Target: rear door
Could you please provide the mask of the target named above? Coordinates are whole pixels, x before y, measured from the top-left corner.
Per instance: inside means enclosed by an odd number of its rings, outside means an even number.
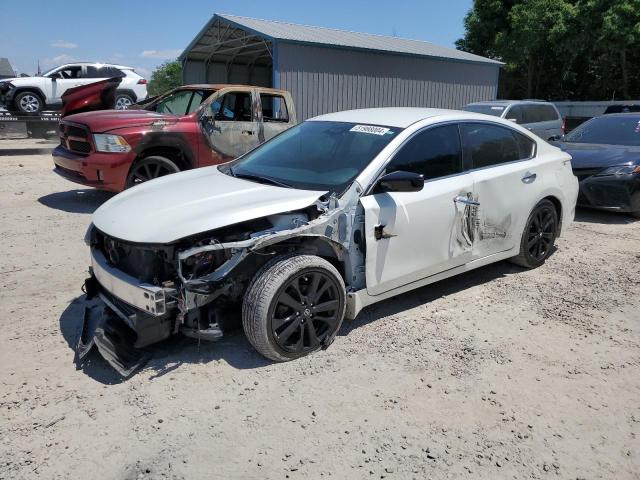
[[[469,206],[467,201],[472,202],[473,178],[471,174],[463,172],[460,139],[457,123],[431,127],[417,133],[407,140],[386,166],[384,174],[396,171],[408,171],[423,174],[426,181],[423,190],[416,192],[372,193],[361,198],[361,203],[365,211],[366,268],[367,292],[376,295],[419,280],[466,263],[472,258],[472,240],[469,236],[468,224]]]
[[[478,203],[473,212],[471,222],[474,226],[473,258],[477,259],[509,250],[520,242],[523,226],[539,194],[538,169],[535,157],[535,142],[524,135],[510,128],[486,122],[462,123],[460,127],[464,152],[465,164],[472,169],[475,199]]]
[[[216,93],[207,107],[207,111],[203,113],[201,120],[204,132],[207,136],[214,151],[225,157],[234,158],[242,155],[260,144],[257,102],[259,102],[258,94],[251,89],[225,89]]]

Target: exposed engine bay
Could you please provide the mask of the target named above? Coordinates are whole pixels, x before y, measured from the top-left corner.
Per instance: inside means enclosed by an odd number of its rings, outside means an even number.
[[[150,358],[143,348],[179,333],[200,340],[217,340],[223,336],[223,331],[232,326],[233,311],[238,309],[248,284],[259,269],[275,255],[294,251],[320,256],[344,267],[347,289],[357,290],[365,287],[363,217],[358,211],[361,188],[355,183],[340,197],[321,197],[306,209],[258,218],[195,235],[167,245],[133,243],[114,238],[91,225],[84,240],[91,248],[92,264],[89,277],[85,283],[86,297],[94,302],[86,308],[82,331],[77,348],[77,361],[80,366],[94,344],[104,358],[123,376],[130,376]]]

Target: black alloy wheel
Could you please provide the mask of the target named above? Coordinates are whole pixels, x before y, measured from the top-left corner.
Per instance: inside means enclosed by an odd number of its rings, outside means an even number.
[[[544,199],[536,205],[529,217],[522,236],[519,255],[511,259],[512,262],[527,268],[535,268],[543,264],[553,251],[555,242],[558,232],[558,213],[555,206],[550,200]]]
[[[335,280],[325,273],[320,271],[307,271],[292,279],[283,286],[274,301],[271,309],[270,322],[271,332],[278,346],[287,352],[302,355],[313,351],[320,347],[328,334],[332,333],[341,320],[338,316],[341,310],[339,290],[340,287]]]
[[[164,157],[156,156],[149,156],[133,164],[127,178],[127,188],[129,188],[144,182],[167,175],[179,172],[180,168],[172,161]]]
[[[268,262],[257,272],[247,288],[242,305],[242,318],[243,328],[249,341],[260,354],[272,360],[281,362],[296,359],[328,346],[332,343],[343,321],[346,307],[346,289],[343,278],[334,265],[323,258],[314,255],[291,253],[278,256]]]
[[[555,208],[546,206],[536,211],[530,223],[527,238],[527,246],[528,254],[537,261],[544,260],[549,254],[555,240],[556,224],[556,219]]]

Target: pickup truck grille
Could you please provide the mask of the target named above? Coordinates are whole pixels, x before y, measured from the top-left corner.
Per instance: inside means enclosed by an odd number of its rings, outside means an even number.
[[[59,132],[61,145],[70,151],[81,154],[89,154],[92,150],[89,130],[83,126],[71,124],[61,121],[59,125]]]

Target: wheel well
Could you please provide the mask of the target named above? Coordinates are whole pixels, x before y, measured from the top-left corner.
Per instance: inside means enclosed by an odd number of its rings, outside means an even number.
[[[46,101],[44,94],[37,88],[25,87],[17,89],[17,90],[14,96],[14,100],[19,95],[23,93],[31,93],[37,95],[44,104]]]
[[[549,196],[542,199],[551,201],[555,208],[558,218],[557,234],[560,235],[559,234],[562,230],[562,218],[563,220],[562,211],[562,205],[560,201],[560,200],[553,196]]]
[[[190,162],[179,148],[169,147],[154,147],[145,150],[139,154],[133,163],[139,162],[138,161],[150,156],[161,156],[171,160],[177,164],[181,171],[190,169],[192,166]]]

